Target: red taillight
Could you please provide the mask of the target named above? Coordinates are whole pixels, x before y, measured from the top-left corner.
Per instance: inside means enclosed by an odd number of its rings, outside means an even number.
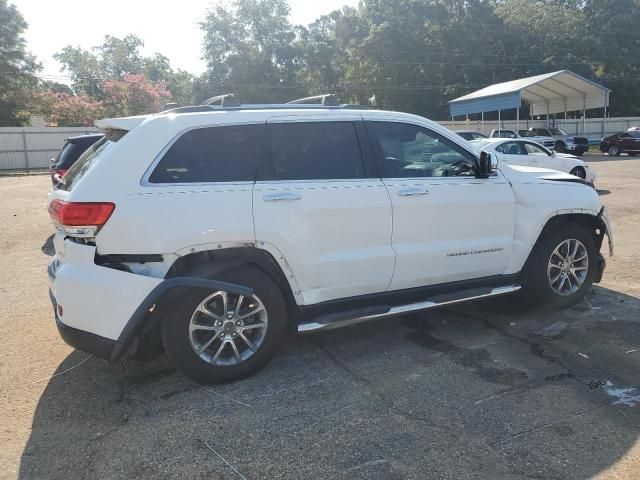
[[[59,200],[54,200],[50,203],[49,210],[50,215],[54,222],[62,226],[103,226],[107,221],[115,209],[115,204],[106,202],[67,202]]]
[[[54,175],[59,175],[57,176],[63,177],[67,171],[67,169],[54,169],[53,172]]]

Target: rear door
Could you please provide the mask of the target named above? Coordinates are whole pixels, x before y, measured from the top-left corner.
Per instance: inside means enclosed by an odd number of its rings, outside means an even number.
[[[622,151],[640,151],[640,138],[636,138],[630,133],[623,133],[618,136],[619,140],[618,142]]]
[[[304,304],[311,304],[334,299],[385,291],[391,279],[395,258],[391,243],[392,224],[390,199],[384,184],[376,173],[368,145],[364,140],[364,127],[360,117],[330,116],[324,114],[319,118],[283,116],[271,118],[268,122],[262,161],[253,195],[255,232],[258,244],[281,256],[292,272]]]

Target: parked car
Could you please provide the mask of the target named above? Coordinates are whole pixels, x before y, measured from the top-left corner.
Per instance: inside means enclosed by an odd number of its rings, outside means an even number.
[[[550,149],[554,149],[555,145],[555,141],[552,137],[535,135],[534,133],[528,130],[495,129],[490,133],[490,138],[526,138],[531,141],[538,143]]]
[[[234,107],[205,105],[145,116],[99,120],[95,124],[107,134],[71,167],[60,186],[49,193],[48,208],[55,227],[55,254],[49,264],[50,294],[60,335],[68,344],[116,364],[133,355],[148,357],[165,350],[174,366],[199,382],[227,382],[251,375],[267,364],[292,328],[303,334],[489,297],[519,292],[531,304],[559,308],[577,303],[602,276],[606,263],[599,251],[606,233],[612,240],[609,220],[596,192],[574,176],[552,170],[500,163],[492,152],[476,152],[464,139],[436,123],[411,114],[337,105],[230,105]]]
[[[568,173],[584,180],[588,184],[594,186],[596,175],[588,166],[586,162],[572,155],[554,152],[537,143],[522,139],[490,139],[471,142],[477,151],[485,151],[495,152],[500,161],[508,164],[547,168]]]
[[[75,136],[67,138],[64,145],[55,158],[51,159],[50,164],[49,171],[53,185],[56,185],[66,172],[77,160],[84,151],[103,137],[102,133],[98,134],[91,134]]]
[[[615,134],[604,138],[601,140],[600,147],[601,152],[607,153],[611,156],[616,156],[622,153],[631,153],[640,154],[640,130],[628,130],[630,131]]]
[[[555,142],[555,151],[562,153],[568,152],[579,156],[584,154],[589,148],[588,138],[584,137],[570,135],[562,129],[554,128],[530,128],[529,131],[538,136],[548,136],[554,138]]]
[[[480,132],[471,130],[460,130],[454,132],[466,140],[469,141],[488,138],[487,135],[484,134]]]

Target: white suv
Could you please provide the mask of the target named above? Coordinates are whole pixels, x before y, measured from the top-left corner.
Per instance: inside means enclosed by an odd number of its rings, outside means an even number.
[[[606,233],[611,241],[610,223],[595,191],[576,177],[551,170],[513,165],[498,166],[490,153],[476,154],[465,140],[433,122],[417,116],[348,105],[231,105],[184,107],[154,115],[102,120],[95,123],[107,135],[76,162],[49,196],[49,210],[56,227],[55,253],[48,270],[57,326],[68,344],[115,363],[130,357],[145,358],[165,351],[178,369],[201,382],[223,382],[245,377],[265,366],[291,329],[306,333],[513,292],[534,303],[560,307],[576,303],[602,275],[605,263],[599,251]]]

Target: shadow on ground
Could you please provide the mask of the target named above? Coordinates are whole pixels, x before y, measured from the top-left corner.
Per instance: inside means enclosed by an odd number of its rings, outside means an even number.
[[[640,393],[637,385],[640,353],[640,299],[597,287],[586,300],[573,309],[551,313],[517,311],[504,299],[293,339],[267,368],[252,378],[229,385],[200,387],[170,368],[163,357],[152,364],[131,364],[125,371],[75,351],[65,359],[41,396],[20,466],[20,478],[240,478],[265,478],[317,479],[322,478],[402,479],[407,478],[588,478],[616,464],[638,440]]]
[[[54,235],[50,235],[42,246],[41,249],[42,253],[43,253],[48,256],[53,256],[55,253],[55,248],[53,242]]]

